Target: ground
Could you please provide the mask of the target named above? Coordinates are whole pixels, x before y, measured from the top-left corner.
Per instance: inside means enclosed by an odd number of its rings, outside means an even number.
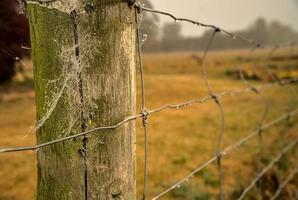
[[[167,188],[212,157],[215,153],[220,124],[220,113],[214,101],[208,101],[202,104],[195,104],[186,108],[167,110],[149,116],[148,132],[149,138],[149,194],[150,198]],[[144,55],[145,71],[146,107],[150,110],[166,104],[174,104],[205,97],[208,93],[200,73],[200,66],[194,58],[202,53],[185,52],[185,53],[149,54]],[[235,76],[235,70],[242,64],[251,84],[260,85],[270,83],[270,75],[260,67],[270,67],[278,76],[287,78],[295,76],[298,68],[297,60],[286,57],[286,51],[281,51],[278,55],[283,59],[269,60],[265,58],[268,51],[257,52],[255,57],[248,64],[244,62],[246,51],[229,51],[211,52],[207,60],[206,67],[210,83],[215,93],[243,89],[247,86]],[[11,146],[28,145],[36,143],[33,129],[35,118],[35,100],[29,72],[25,77],[18,75],[12,84],[0,87],[0,147]],[[20,153],[0,154],[0,200],[29,200],[34,199],[36,183],[36,152],[22,152]],[[258,127],[265,107],[264,103],[257,94],[250,92],[234,96],[226,96],[221,98],[225,116],[224,140],[223,147],[231,145]],[[238,197],[240,193],[253,179],[256,175],[258,152],[258,137],[255,137],[244,146],[235,150],[223,158],[224,192],[231,199]],[[215,164],[208,167],[193,177],[185,184],[178,187],[161,199],[213,199],[217,195],[219,183]],[[263,133],[263,154],[262,165],[264,166],[270,162],[283,146],[298,137],[297,130],[298,117],[292,117],[289,124],[285,121]],[[268,98],[270,106],[266,122],[269,122],[282,115],[290,109],[297,109],[298,84],[291,84],[291,86],[278,86],[261,90],[261,94]],[[270,196],[277,189],[272,180],[273,179],[280,183],[288,173],[295,168],[295,160],[298,154],[298,150],[293,150],[264,177],[265,192],[264,196]],[[143,170],[143,144],[144,140],[141,121],[137,121],[137,189],[139,198],[142,192]],[[289,184],[282,194],[283,199],[291,199],[298,186],[297,179]],[[138,103],[137,107],[140,111],[140,81],[138,77],[137,92]],[[249,199],[256,199],[257,189],[255,188],[249,193]],[[257,70],[253,70],[252,65],[257,66]],[[30,61],[26,61],[29,66]]]

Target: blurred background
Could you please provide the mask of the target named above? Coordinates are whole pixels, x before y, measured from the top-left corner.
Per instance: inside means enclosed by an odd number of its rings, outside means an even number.
[[[258,85],[275,81],[265,68],[270,69],[274,76],[284,80],[298,77],[298,0],[252,0],[248,1],[242,0],[188,0],[184,2],[177,0],[143,0],[142,3],[147,7],[170,12],[178,16],[185,17],[221,27],[252,39],[268,47],[256,51],[246,63],[247,56],[250,46],[240,41],[218,34],[211,47],[206,63],[210,82],[217,93],[245,88],[237,72],[238,66],[243,65],[245,77],[253,84]],[[176,103],[209,95],[201,76],[197,58],[202,58],[202,52],[206,47],[212,31],[200,27],[175,22],[169,18],[150,13],[144,13],[142,19],[142,47],[144,54],[146,93],[148,108],[155,108],[168,103]],[[149,131],[149,192],[150,198],[168,187],[214,155],[220,118],[217,107],[211,101],[205,104],[158,114],[150,118]],[[28,21],[21,12],[18,0],[0,0],[0,147],[27,145],[35,144],[34,126],[35,122],[35,105],[33,72]],[[0,200],[29,200],[34,199],[36,191],[36,154],[32,152],[0,155]],[[230,97],[222,99],[226,118],[224,146],[231,145],[257,127],[265,106],[256,94],[244,94],[240,96]],[[257,138],[222,161],[225,180],[225,190],[229,199],[235,199],[256,175],[257,166],[256,162],[258,141]],[[189,182],[168,194],[164,199],[192,200],[216,199],[219,184],[215,165],[199,173]],[[286,122],[268,131],[269,137],[264,140],[264,158],[262,162],[265,167],[286,143],[298,137],[296,123],[298,117],[293,117],[290,122]],[[273,120],[281,114],[297,107],[297,84],[292,84],[291,88],[287,87],[270,88],[262,93],[271,101],[267,121]],[[272,170],[264,177],[264,199],[270,199],[284,178],[297,165],[298,153],[295,149],[291,156],[287,156]],[[143,141],[141,122],[137,121],[137,174],[138,196],[142,193]],[[296,176],[284,190],[280,199],[297,199],[298,177]],[[273,56],[268,56],[276,44],[286,44],[285,47],[278,48]],[[257,199],[258,188],[254,189],[247,199]],[[138,108],[140,108],[140,84],[138,79]]]
[[[228,2],[202,0],[202,1],[191,0],[183,4],[178,0],[169,1],[145,0],[142,2],[148,7],[169,11],[177,16],[186,16],[191,19],[198,20],[204,23],[215,24],[235,33],[255,40],[265,45],[273,45],[297,41],[298,33],[298,5],[297,0],[287,0],[282,2],[278,0],[268,0],[260,2],[256,0],[248,2],[232,0]],[[143,17],[142,28],[144,42],[143,47],[144,52],[173,52],[198,51],[203,50],[210,35],[210,30],[201,29],[195,26],[184,23],[176,23],[169,17],[146,13]],[[2,0],[0,11],[0,25],[1,31],[0,52],[1,60],[0,82],[11,80],[17,71],[23,71],[23,66],[16,66],[16,63],[20,62],[19,58],[30,58],[30,41],[28,20],[20,11],[19,0]],[[212,46],[214,50],[237,49],[248,48],[247,44],[237,40],[232,42],[221,35]]]
[[[298,16],[298,4],[296,0],[287,0],[282,2],[278,0],[266,0],[261,2],[256,0],[250,1],[238,0],[231,0],[227,2],[223,2],[218,0],[209,1],[205,0],[198,1],[194,0],[190,0],[186,3],[182,3],[178,0],[174,0],[170,2],[164,1],[152,0],[151,3],[148,1],[144,1],[146,6],[165,11],[169,11],[176,16],[181,16],[200,21],[204,23],[217,25],[235,33],[241,35],[251,38],[265,45],[274,45],[280,43],[285,43],[291,41],[295,41],[297,37],[298,24],[297,20]],[[201,50],[207,45],[204,45],[210,35],[210,31],[204,30],[190,24],[182,23],[176,23],[170,18],[165,16],[151,15],[144,15],[143,27],[144,31],[147,35],[147,40],[144,46],[144,51],[152,52],[175,51],[192,51]],[[240,41],[231,42],[220,37],[212,46],[213,49],[238,49],[247,47],[246,44]]]

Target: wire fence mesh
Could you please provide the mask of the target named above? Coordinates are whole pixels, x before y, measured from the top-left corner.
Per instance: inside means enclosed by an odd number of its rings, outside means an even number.
[[[266,130],[284,121],[288,121],[298,114],[298,108],[294,107],[297,102],[297,92],[292,85],[298,83],[298,78],[278,79],[269,67],[263,69],[269,74],[273,81],[270,83],[256,85],[248,80],[244,73],[244,65],[253,61],[252,57],[255,51],[260,48],[270,49],[266,59],[272,58],[277,51],[282,48],[292,48],[297,43],[293,42],[286,44],[279,44],[272,47],[267,47],[253,40],[240,35],[236,35],[215,25],[211,25],[185,18],[181,18],[177,17],[171,13],[152,9],[146,7],[139,2],[129,2],[136,10],[137,29],[138,56],[141,86],[141,108],[140,113],[132,116],[128,116],[123,120],[114,125],[99,127],[76,134],[32,146],[16,147],[0,148],[0,154],[4,153],[24,151],[36,151],[54,144],[78,138],[83,138],[88,135],[100,130],[108,130],[115,129],[131,121],[141,119],[144,133],[144,165],[143,174],[144,178],[142,200],[148,199],[148,131],[147,124],[151,115],[173,109],[190,107],[197,104],[202,104],[211,101],[218,107],[220,126],[218,130],[218,135],[216,143],[216,151],[212,157],[179,180],[150,199],[155,200],[160,199],[170,192],[178,188],[183,184],[189,181],[196,174],[212,164],[216,163],[219,183],[218,194],[218,198],[222,200],[226,198],[224,187],[225,182],[223,174],[222,160],[229,154],[241,147],[254,137],[258,137],[258,142],[257,175],[251,182],[242,192],[238,199],[244,199],[249,191],[258,184],[262,184],[262,177],[279,162],[284,155],[296,147],[298,143],[297,139],[283,147],[276,157],[275,157],[264,167],[262,161],[264,155],[263,151]],[[190,100],[177,104],[167,104],[151,110],[146,107],[144,68],[142,61],[143,57],[141,48],[142,44],[141,31],[141,17],[144,12],[149,12],[170,17],[176,22],[184,22],[192,24],[200,28],[206,28],[212,30],[210,38],[204,51],[202,58],[194,57],[197,63],[200,67],[201,75],[208,93],[205,97]],[[208,77],[206,66],[206,62],[210,48],[218,33],[224,34],[234,40],[239,40],[251,46],[251,47],[242,65],[238,66],[237,74],[245,87],[244,89],[226,91],[219,93],[215,93],[213,89],[212,84]],[[222,102],[223,98],[238,96],[243,94],[254,94],[259,98],[263,105],[263,111],[259,120],[258,126],[252,131],[235,143],[223,149],[223,142],[225,134],[225,114]],[[269,110],[271,107],[270,99],[262,92],[268,89],[277,87],[288,88],[288,94],[293,104],[287,105],[286,112],[280,115],[276,118],[266,123]],[[284,180],[280,185],[271,199],[277,199],[285,187],[295,176],[298,172],[296,165],[293,170]],[[4,49],[0,48],[2,52],[12,57],[23,64],[22,60]],[[252,66],[254,70],[257,70],[253,62]],[[260,193],[262,193],[262,187],[260,187]],[[289,52],[292,54],[293,50]]]

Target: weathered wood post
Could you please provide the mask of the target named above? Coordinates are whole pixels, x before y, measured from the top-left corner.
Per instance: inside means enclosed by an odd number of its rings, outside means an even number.
[[[135,73],[136,35],[135,10],[120,0],[61,0],[57,1],[41,0],[29,0],[27,4],[27,13],[30,23],[35,82],[36,86],[37,121],[37,143],[43,143],[55,139],[75,134],[101,126],[113,125],[135,113]],[[135,131],[134,122],[129,122],[114,130],[98,131],[86,136],[50,146],[38,151],[38,179],[37,200],[62,200],[66,199],[81,200],[93,199],[100,200],[118,199],[131,200],[135,199]]]

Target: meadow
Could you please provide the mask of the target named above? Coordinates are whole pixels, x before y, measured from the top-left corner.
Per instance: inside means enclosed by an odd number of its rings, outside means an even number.
[[[202,104],[194,104],[188,107],[168,110],[149,116],[148,132],[149,152],[148,164],[149,168],[149,197],[151,198],[171,185],[214,156],[220,127],[220,114],[216,104],[212,101],[208,101]],[[194,58],[202,53],[185,52],[179,53],[144,54],[146,107],[150,110],[166,104],[175,104],[208,96],[208,92],[200,72],[200,66]],[[227,91],[240,90],[248,87],[235,75],[237,67],[243,65],[250,83],[256,85],[266,84],[271,81],[267,71],[261,67],[269,68],[282,78],[297,77],[298,64],[296,59],[290,59],[286,50],[278,52],[279,59],[267,59],[268,50],[257,51],[255,55],[247,64],[245,60],[247,50],[236,51],[214,51],[209,54],[206,65],[209,81],[215,94]],[[13,83],[0,87],[0,147],[11,146],[30,145],[35,143],[35,137],[33,129],[35,118],[35,105],[34,90],[32,86],[32,70],[29,66],[25,77],[19,74],[15,79]],[[0,200],[34,200],[36,184],[36,152],[22,152],[20,153],[0,154]],[[260,97],[252,92],[232,96],[227,96],[220,98],[224,110],[225,120],[223,148],[233,144],[257,128],[264,112],[264,103]],[[235,199],[257,174],[258,144],[258,137],[254,137],[252,140],[223,158],[224,189],[228,199]],[[193,200],[216,199],[219,186],[216,163],[199,172],[186,183],[175,189],[161,199]],[[292,117],[289,121],[285,121],[264,132],[262,166],[266,166],[278,153],[283,146],[298,137],[298,117]],[[289,86],[278,86],[261,90],[262,95],[267,96],[269,103],[269,112],[265,122],[269,122],[291,110],[297,109],[298,95],[298,87],[296,83]],[[267,199],[274,193],[279,184],[290,171],[297,167],[298,151],[294,149],[264,177],[264,195]],[[142,128],[142,123],[138,119],[137,124],[137,191],[139,200],[142,191],[144,154],[143,149],[144,138]],[[298,187],[298,176],[283,191],[280,199],[293,199]],[[140,111],[140,78],[137,78],[137,110]],[[246,199],[257,199],[258,190],[255,186]],[[30,61],[25,62],[30,65]]]

